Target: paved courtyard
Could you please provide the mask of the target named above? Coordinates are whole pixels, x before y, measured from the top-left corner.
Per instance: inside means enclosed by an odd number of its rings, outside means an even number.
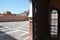
[[[17,22],[0,22],[0,40],[30,40],[30,32],[29,21],[21,21]]]

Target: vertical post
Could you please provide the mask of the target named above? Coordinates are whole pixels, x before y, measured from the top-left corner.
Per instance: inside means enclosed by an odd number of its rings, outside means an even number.
[[[49,10],[49,1],[47,0],[37,0],[36,3],[37,4],[36,7],[36,12],[37,10],[36,17],[36,26],[37,24],[36,28],[37,32],[36,31],[37,36],[37,40],[48,40],[49,36],[49,22],[48,24],[49,13],[48,8]]]

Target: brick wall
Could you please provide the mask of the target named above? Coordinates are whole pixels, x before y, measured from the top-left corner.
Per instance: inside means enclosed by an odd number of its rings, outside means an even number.
[[[2,22],[7,21],[27,21],[28,19],[28,17],[26,16],[21,16],[9,15],[0,15],[0,22],[4,21]]]

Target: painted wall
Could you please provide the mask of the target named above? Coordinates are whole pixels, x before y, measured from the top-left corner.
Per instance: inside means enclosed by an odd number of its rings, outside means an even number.
[[[32,17],[32,3],[30,1],[30,8],[29,13],[29,17]]]

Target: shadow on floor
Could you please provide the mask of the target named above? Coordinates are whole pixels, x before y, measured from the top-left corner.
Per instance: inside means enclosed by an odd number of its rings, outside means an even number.
[[[3,28],[3,26],[0,26],[0,28]]]
[[[4,32],[0,31],[0,40],[17,40],[17,39],[12,37],[12,36],[9,35]],[[0,25],[0,27],[1,27],[1,26]]]

